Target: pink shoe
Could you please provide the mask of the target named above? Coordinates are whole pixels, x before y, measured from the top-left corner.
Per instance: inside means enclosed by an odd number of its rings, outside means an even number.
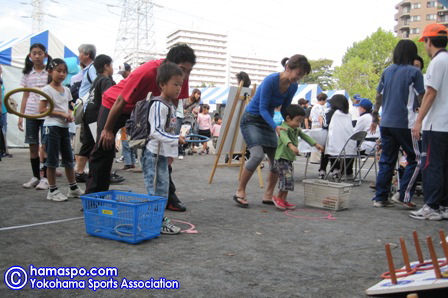
[[[290,204],[289,202],[285,201],[284,204],[287,210],[292,210],[296,209],[296,205],[294,204]]]
[[[287,209],[284,202],[281,199],[274,196],[273,199],[274,204],[276,208],[283,211]]]

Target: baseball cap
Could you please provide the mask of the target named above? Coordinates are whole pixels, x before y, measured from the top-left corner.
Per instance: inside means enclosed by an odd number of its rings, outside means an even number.
[[[447,36],[447,28],[443,25],[435,23],[434,24],[430,24],[425,27],[423,33],[422,37],[419,40],[419,42],[424,42],[424,40],[427,36],[428,37]]]
[[[130,71],[131,70],[131,66],[127,63],[123,63],[123,65],[120,65],[119,68],[118,74],[120,74],[120,75],[127,71]]]
[[[373,104],[370,100],[366,98],[362,98],[359,103],[358,106],[365,108],[367,110],[371,110],[373,108]]]
[[[355,94],[352,98],[355,100],[361,100],[361,96],[359,94]]]

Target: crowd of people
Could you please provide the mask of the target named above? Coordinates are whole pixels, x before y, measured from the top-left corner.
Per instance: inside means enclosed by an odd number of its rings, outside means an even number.
[[[345,143],[355,132],[364,131],[369,134],[361,147],[362,152],[368,155],[381,139],[381,154],[373,206],[378,207],[403,206],[410,209],[417,208],[412,199],[419,172],[423,180],[425,206],[410,213],[411,218],[435,220],[448,219],[448,192],[445,188],[448,171],[448,119],[443,115],[448,106],[448,57],[446,52],[447,32],[444,26],[433,24],[424,29],[422,41],[431,60],[425,78],[422,73],[423,61],[418,55],[415,43],[410,40],[399,40],[393,54],[393,64],[385,69],[378,84],[375,102],[356,94],[351,101],[343,95],[334,95],[330,100],[324,92],[317,96],[317,103],[312,106],[305,98],[292,105],[300,80],[311,72],[311,66],[306,57],[298,54],[282,60],[283,71],[271,74],[264,79],[242,116],[239,126],[251,157],[246,162],[233,198],[237,206],[247,208],[249,204],[246,188],[255,170],[267,156],[269,163],[268,183],[262,202],[283,210],[296,208],[287,198],[288,192],[294,190],[294,161],[298,153],[299,137],[322,153],[316,153],[320,163],[318,178],[329,177],[338,182],[343,174],[346,179],[353,179],[353,163],[350,159],[345,165],[332,159],[331,172],[327,173],[329,157],[338,155]],[[196,62],[195,52],[188,45],[178,45],[170,49],[165,59],[148,61],[134,70],[126,63],[120,66],[119,73],[124,78],[117,84],[113,81],[113,59],[106,55],[96,55],[95,45],[84,44],[79,47],[79,59],[82,70],[71,78],[70,89],[64,85],[69,67],[64,60],[50,57],[42,44],[32,44],[23,69],[22,86],[42,89],[54,102],[56,108],[44,119],[25,119],[25,130],[22,117],[18,121],[19,130],[25,131],[25,141],[29,146],[32,178],[22,187],[48,190],[47,199],[58,202],[86,194],[109,190],[111,182],[120,182],[120,176],[112,172],[116,151],[116,135],[120,132],[124,163],[122,170],[142,171],[148,194],[168,197],[167,209],[184,212],[186,208],[179,199],[171,175],[174,159],[184,159],[187,143],[182,131],[186,125],[188,131],[210,138],[215,148],[220,134],[222,119],[217,113],[212,119],[209,105],[201,103],[201,90],[195,89],[189,94],[189,76]],[[149,111],[150,129],[147,142],[141,152],[129,146],[124,127],[137,103],[148,98],[153,101]],[[35,115],[46,111],[48,107],[47,99],[32,92],[24,92],[20,112]],[[404,152],[408,163],[400,180],[399,191],[391,196],[391,183],[400,149]],[[71,111],[77,98],[85,99],[78,106],[75,114],[81,113],[81,124],[76,133],[74,155],[71,148],[69,126],[75,119]],[[69,188],[68,195],[61,194],[56,183],[60,154]],[[319,144],[302,129],[323,129],[329,131],[325,144]],[[181,230],[164,217],[162,227],[162,234],[178,234]],[[249,75],[241,71],[236,76],[246,87],[250,85]],[[209,154],[208,142],[204,142],[199,150],[200,155]],[[2,134],[6,135],[6,117],[2,114]],[[353,142],[347,150],[356,151],[357,144]],[[137,154],[141,161],[141,169],[136,169]],[[87,183],[84,192],[77,183]],[[273,194],[278,181],[278,194]]]

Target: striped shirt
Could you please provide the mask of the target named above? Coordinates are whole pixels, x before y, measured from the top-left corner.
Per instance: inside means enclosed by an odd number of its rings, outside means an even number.
[[[40,72],[37,71],[33,68],[29,74],[23,74],[20,85],[29,88],[29,87],[34,88],[41,90],[45,86],[48,84],[48,78],[49,74],[45,69]],[[30,91],[25,110],[25,114],[36,115],[34,114],[39,114],[39,108],[40,96],[36,93],[31,92]]]
[[[151,128],[150,135],[150,140],[146,147],[152,154],[158,154],[158,147],[160,142],[160,150],[159,154],[166,157],[178,157],[178,145],[179,135],[174,134],[176,122],[175,108],[173,104],[165,101],[162,97],[159,96],[152,99],[156,100],[152,105],[150,109],[148,122],[149,120]]]

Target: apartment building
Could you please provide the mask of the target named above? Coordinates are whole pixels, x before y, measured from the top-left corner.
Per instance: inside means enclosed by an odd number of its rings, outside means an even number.
[[[197,62],[190,76],[190,87],[205,87],[214,86],[218,87],[234,85],[237,84],[235,76],[238,72],[243,71],[247,72],[251,79],[252,83],[259,85],[265,76],[276,71],[281,62],[279,61],[250,57],[237,56],[230,53],[228,45],[228,35],[221,33],[215,33],[183,29],[179,29],[171,33],[167,37],[167,47],[168,49],[177,44],[185,43],[194,49],[197,57]]]
[[[421,35],[425,26],[432,23],[439,23],[448,26],[448,9],[436,1],[417,1],[419,0],[407,1],[403,0],[394,7],[398,10],[395,16],[395,20],[397,23],[394,30],[398,38],[409,38],[411,39],[422,36]]]

